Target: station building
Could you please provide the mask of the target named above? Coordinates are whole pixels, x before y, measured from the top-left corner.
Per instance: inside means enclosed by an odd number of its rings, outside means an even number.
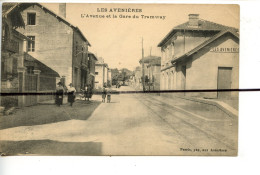
[[[162,40],[158,45],[161,49],[162,56],[161,67],[161,75],[160,90],[202,90],[231,89],[238,89],[239,83],[239,38],[238,29],[222,25],[212,22],[200,19],[198,14],[190,14],[188,22],[184,23],[173,28]],[[200,91],[202,92],[182,93],[177,93],[186,96],[192,96],[208,98],[234,98],[238,97],[238,92],[225,92],[221,91],[207,92]]]

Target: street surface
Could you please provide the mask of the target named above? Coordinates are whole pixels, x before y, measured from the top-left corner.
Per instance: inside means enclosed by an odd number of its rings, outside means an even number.
[[[13,117],[12,121],[1,120],[0,125],[3,125],[3,122],[8,123],[8,127],[1,126],[0,135],[0,152],[4,155],[111,155],[236,155],[237,149],[237,118],[232,118],[219,111],[207,109],[203,109],[199,106],[177,99],[169,99],[155,94],[127,93],[117,95],[112,95],[111,103],[101,103],[101,96],[97,95],[93,96],[92,102],[87,102],[78,100],[71,109],[68,105],[64,105],[60,108],[54,105],[40,105],[31,107],[24,109],[23,114],[18,112],[13,116],[1,116],[4,117]],[[39,115],[43,120],[31,119],[31,123],[22,123],[19,125],[15,124],[14,120],[19,117],[19,113],[21,118],[26,115]],[[118,90],[123,91],[134,91],[131,87],[123,86]],[[52,120],[43,118],[48,115],[52,114]],[[92,105],[91,109],[88,105]]]

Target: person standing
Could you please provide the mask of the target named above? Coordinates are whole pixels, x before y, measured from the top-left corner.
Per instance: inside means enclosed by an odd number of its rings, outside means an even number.
[[[107,92],[105,87],[103,87],[102,96],[102,102],[106,103],[105,102],[105,98],[106,99]]]
[[[91,85],[88,85],[87,90],[87,96],[88,102],[89,100],[92,96],[92,89]]]
[[[107,91],[107,103],[110,103],[111,101],[111,89],[110,87]]]
[[[56,93],[55,104],[60,107],[60,105],[64,104],[63,103],[63,96],[64,90],[62,86],[62,83],[60,82],[56,85],[58,85],[56,88]]]
[[[84,96],[84,100],[86,101],[88,89],[89,88],[87,84],[83,90],[82,89]]]
[[[75,100],[76,90],[73,86],[72,83],[70,83],[67,91],[68,97],[68,103],[69,101],[71,108]]]

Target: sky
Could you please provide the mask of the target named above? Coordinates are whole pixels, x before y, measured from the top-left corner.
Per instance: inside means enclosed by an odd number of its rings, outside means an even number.
[[[199,18],[211,21],[217,23],[237,28],[239,28],[239,5],[228,5],[224,4],[220,5],[210,5],[166,4],[98,4],[66,3],[66,17],[68,21],[80,28],[80,29],[91,44],[89,50],[98,56],[103,58],[110,68],[127,68],[133,71],[136,66],[139,66],[139,61],[142,56],[142,39],[143,37],[144,56],[149,56],[150,54],[157,56],[161,56],[160,48],[157,47],[158,43],[168,34],[173,27],[188,21],[188,14],[199,14]],[[110,8],[123,8],[138,9],[143,12],[109,12]],[[41,3],[58,14],[59,4],[55,3]],[[165,16],[165,19],[143,19],[141,15],[150,16]],[[105,18],[87,18],[86,15],[98,15],[105,16]],[[131,18],[120,18],[120,15],[131,16]],[[101,8],[108,10],[106,12],[102,12]],[[134,15],[139,16],[139,18],[132,18]],[[112,18],[113,14],[117,16],[117,18]],[[106,16],[110,14],[110,18]]]

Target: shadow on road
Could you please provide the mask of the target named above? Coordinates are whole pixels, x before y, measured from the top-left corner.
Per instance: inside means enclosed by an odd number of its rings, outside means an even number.
[[[52,123],[69,120],[75,119],[78,120],[87,120],[95,110],[101,103],[100,101],[81,101],[79,100],[74,103],[73,107],[67,104],[60,107],[59,107],[55,105],[39,105],[18,109],[14,114],[6,116],[1,116],[0,119],[0,129],[4,129],[9,128],[20,126],[29,126],[45,124]]]
[[[100,142],[63,142],[48,140],[29,140],[27,141],[1,141],[0,144],[0,150],[1,154],[6,156],[23,155],[44,155],[49,156],[53,155],[53,156],[57,155],[68,156],[75,156],[79,155],[82,156],[93,155],[98,156],[96,155],[101,155],[102,151],[102,143]]]

